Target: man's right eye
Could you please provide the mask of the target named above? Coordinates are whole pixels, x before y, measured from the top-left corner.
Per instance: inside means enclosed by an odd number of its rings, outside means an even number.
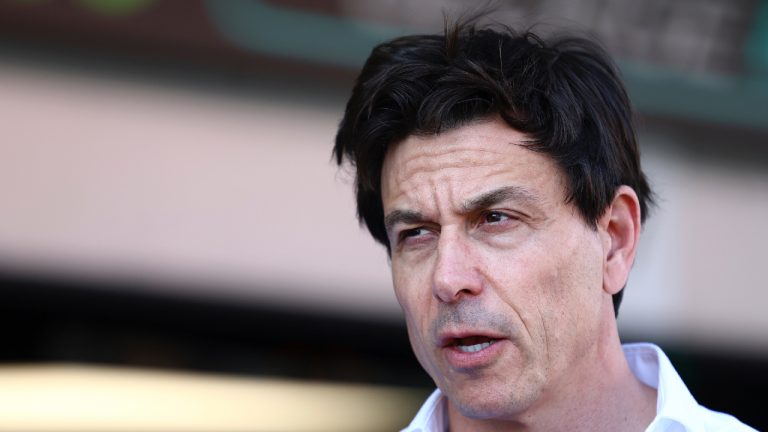
[[[399,238],[400,242],[407,241],[416,241],[420,238],[426,236],[431,232],[427,228],[421,227],[417,227],[419,228],[406,229],[400,232]]]

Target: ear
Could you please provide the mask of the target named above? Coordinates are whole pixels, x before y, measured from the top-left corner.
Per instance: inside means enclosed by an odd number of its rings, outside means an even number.
[[[641,228],[641,220],[639,200],[634,190],[628,186],[623,185],[618,188],[610,205],[598,221],[598,226],[603,240],[604,256],[603,290],[612,295],[620,291],[626,284],[635,256]]]

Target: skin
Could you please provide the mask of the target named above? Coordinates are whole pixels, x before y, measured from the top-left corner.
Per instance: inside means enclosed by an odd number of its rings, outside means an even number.
[[[655,391],[637,381],[626,364],[618,337],[611,296],[625,285],[633,260],[640,229],[640,210],[633,189],[622,186],[595,228],[585,222],[576,208],[565,200],[565,178],[552,160],[521,145],[527,138],[498,119],[467,125],[441,134],[424,137],[411,136],[392,148],[385,158],[382,175],[382,200],[390,243],[393,281],[396,296],[405,314],[410,340],[418,360],[447,398],[451,431],[514,430],[622,431],[643,430],[655,416]],[[462,353],[456,346],[493,340],[493,344],[475,353]]]

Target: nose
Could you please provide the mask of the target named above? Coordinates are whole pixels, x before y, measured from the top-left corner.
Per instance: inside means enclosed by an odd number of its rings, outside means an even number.
[[[478,263],[474,256],[473,249],[467,238],[459,232],[451,232],[444,229],[441,233],[438,245],[437,254],[432,277],[432,285],[433,295],[441,301],[448,303],[456,302],[464,296],[480,295],[483,288],[483,280],[478,269]]]

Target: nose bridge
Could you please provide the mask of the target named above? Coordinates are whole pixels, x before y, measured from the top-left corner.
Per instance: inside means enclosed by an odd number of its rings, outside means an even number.
[[[437,254],[432,277],[433,293],[441,301],[450,303],[456,301],[463,295],[475,295],[480,293],[482,289],[482,281],[478,273],[472,246],[467,237],[460,229],[453,226],[443,228],[438,243]]]

